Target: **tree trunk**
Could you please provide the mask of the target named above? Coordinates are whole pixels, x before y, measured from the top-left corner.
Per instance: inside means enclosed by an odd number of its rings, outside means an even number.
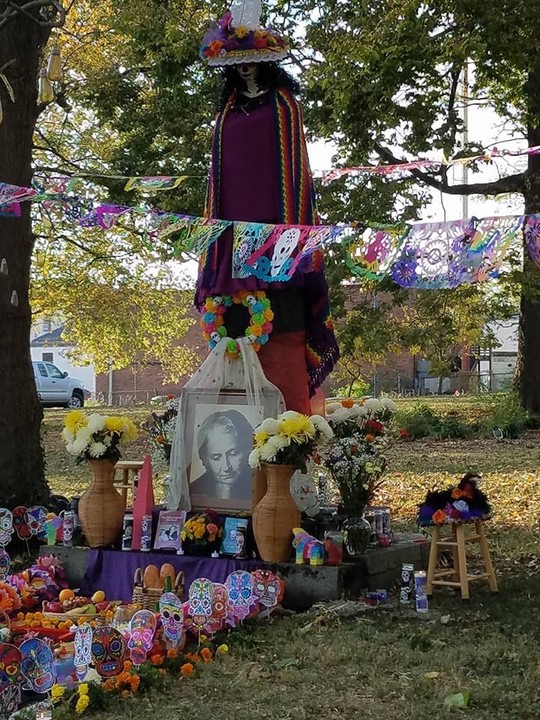
[[[29,203],[22,203],[22,217],[0,217],[0,260],[6,259],[8,274],[0,274],[0,355],[2,359],[2,371],[0,375],[0,505],[10,508],[19,504],[27,506],[47,501],[49,492],[44,475],[44,461],[40,438],[40,430],[43,413],[37,394],[31,363],[30,344],[31,311],[29,301],[30,267],[34,241],[31,224]],[[0,67],[7,63],[12,63],[3,70],[13,87],[15,103],[11,102],[4,86],[0,80],[0,93],[4,114],[3,121],[0,125],[0,182],[29,187],[32,177],[32,139],[37,116],[37,80],[40,52],[51,30],[40,26],[24,14],[18,14],[0,30]]]
[[[532,413],[540,413],[540,272],[531,260],[526,246],[524,252],[524,280],[520,307],[519,352],[517,374],[517,379],[520,397],[523,407]],[[528,143],[530,147],[540,144],[540,64],[540,60],[537,56],[534,70],[530,73],[528,87],[531,116],[536,119],[535,125],[528,128]],[[526,185],[524,194],[526,214],[540,213],[540,156],[530,155],[528,159],[528,167]]]

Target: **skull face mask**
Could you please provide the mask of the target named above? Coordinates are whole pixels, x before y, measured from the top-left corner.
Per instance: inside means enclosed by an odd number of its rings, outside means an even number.
[[[0,582],[4,582],[9,572],[11,562],[9,554],[2,548],[0,550]]]
[[[0,546],[4,546],[8,544],[14,531],[13,526],[13,516],[10,510],[4,508],[0,508]]]
[[[54,684],[55,678],[53,667],[53,654],[50,648],[43,640],[36,638],[32,638],[23,642],[20,646],[20,650],[22,658],[21,670],[31,690],[38,693],[45,693],[49,691]]]
[[[31,531],[28,524],[27,508],[23,506],[18,506],[13,509],[13,527],[20,539],[23,540],[29,539],[32,535]]]
[[[23,682],[23,676],[21,672],[22,655],[18,648],[8,643],[0,643],[0,686],[9,685],[17,685]]]
[[[234,617],[241,620],[246,618],[255,602],[253,594],[253,578],[249,572],[239,570],[230,574],[226,581],[226,586],[228,590],[228,604]]]
[[[148,610],[139,610],[132,618],[130,622],[130,636],[127,645],[130,652],[130,658],[135,665],[141,665],[146,659],[148,652],[152,649],[153,641],[157,623],[154,613]]]
[[[298,244],[301,232],[298,228],[292,228],[283,231],[276,242],[270,263],[270,272],[271,276],[276,276],[280,274],[286,261],[291,257]]]
[[[91,661],[92,639],[93,632],[91,627],[87,622],[82,625],[78,626],[75,634],[74,645],[75,654],[74,661],[75,669],[78,679],[82,681],[86,675]]]
[[[223,628],[227,615],[228,609],[227,605],[228,595],[228,591],[225,585],[218,583],[213,583],[212,613],[207,623],[204,627],[204,632],[209,635],[212,635],[219,631]]]
[[[168,592],[161,595],[159,603],[160,613],[164,634],[167,640],[175,647],[182,643],[184,639],[183,624],[183,608],[182,603],[174,593]]]
[[[188,600],[189,614],[192,620],[193,626],[198,630],[202,629],[212,613],[213,587],[213,583],[209,580],[204,578],[200,578],[193,581],[189,589]]]
[[[42,506],[34,506],[26,509],[28,526],[32,536],[36,536],[38,539],[42,540],[46,539],[46,533],[44,527],[44,523],[47,517],[48,512],[46,508]]]
[[[258,570],[253,573],[254,583],[254,593],[261,605],[266,608],[274,608],[282,599],[284,592],[284,586],[283,581],[270,571],[264,570]]]
[[[91,653],[96,670],[101,677],[111,677],[119,674],[122,668],[126,647],[124,638],[118,630],[109,626],[94,628]]]

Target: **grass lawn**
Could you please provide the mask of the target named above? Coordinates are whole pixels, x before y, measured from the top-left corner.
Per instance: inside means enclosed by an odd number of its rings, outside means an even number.
[[[200,716],[245,719],[272,718],[276,720],[353,717],[368,720],[422,720],[461,714],[478,720],[540,718],[540,693],[538,679],[540,668],[540,585],[537,526],[540,515],[540,448],[538,433],[529,433],[524,439],[498,442],[494,440],[419,441],[401,445],[393,449],[388,474],[380,499],[392,507],[401,524],[409,524],[414,517],[415,507],[431,486],[457,480],[469,468],[483,472],[485,488],[496,510],[488,531],[501,592],[492,597],[483,583],[474,584],[470,601],[465,603],[451,591],[437,590],[427,617],[395,607],[347,618],[338,617],[330,607],[232,631],[227,639],[231,654],[222,661],[203,668],[198,679],[169,679],[167,692],[120,703],[117,711],[97,718],[142,718],[158,710],[161,720]],[[53,491],[79,495],[88,484],[88,468],[76,466],[64,450],[59,437],[65,411],[47,410],[45,414],[45,440],[48,478]],[[446,696],[464,691],[470,692],[469,708],[452,712],[443,705]],[[451,409],[482,413],[482,407],[468,398],[445,400]],[[143,437],[127,449],[125,459],[140,458],[149,449]],[[138,423],[149,412],[145,408],[126,411]]]

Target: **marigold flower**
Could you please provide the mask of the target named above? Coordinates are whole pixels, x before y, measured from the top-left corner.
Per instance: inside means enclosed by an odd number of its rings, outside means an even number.
[[[130,681],[132,692],[137,692],[138,689],[140,684],[140,676],[138,675],[132,675]]]
[[[190,663],[185,663],[180,669],[180,674],[184,677],[191,677],[193,676],[195,671],[194,666]]]
[[[155,654],[150,657],[150,660],[153,666],[158,667],[162,665],[165,658],[161,655]]]
[[[228,654],[229,652],[229,648],[227,644],[222,644],[217,647],[216,651],[216,655],[221,654]]]
[[[124,699],[128,699],[130,696],[130,692],[127,690],[123,690],[121,693],[121,697]]]
[[[89,704],[89,696],[87,695],[83,695],[78,698],[75,709],[77,713],[77,714],[81,714],[85,711]]]
[[[133,664],[130,660],[126,660],[123,664],[123,671],[127,673],[129,673],[133,668]]]
[[[79,696],[86,695],[88,695],[88,684],[86,683],[80,683],[77,688],[78,690]]]
[[[433,514],[432,519],[435,524],[445,524],[447,520],[447,515],[444,511],[439,509]]]
[[[114,690],[116,686],[116,682],[114,678],[109,678],[107,679],[106,679],[103,685],[104,690],[107,692]]]
[[[375,436],[371,434],[368,434],[365,436],[365,440],[370,443],[374,441],[375,440]]]
[[[60,699],[64,694],[65,692],[65,687],[61,685],[57,684],[55,684],[51,689],[51,697],[53,701],[53,702]]]
[[[208,664],[212,662],[213,660],[213,654],[209,647],[204,647],[200,652],[200,654],[204,662]]]
[[[178,657],[178,651],[176,648],[172,648],[167,650],[167,658],[171,658],[172,659]]]
[[[354,400],[350,398],[348,398],[341,401],[341,405],[345,408],[349,409],[353,407],[354,403]]]

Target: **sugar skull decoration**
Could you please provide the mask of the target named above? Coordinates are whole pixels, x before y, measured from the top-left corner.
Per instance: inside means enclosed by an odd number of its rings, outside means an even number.
[[[276,606],[277,607],[283,598],[285,587],[284,581],[270,571],[260,569],[252,573],[254,582],[254,594],[262,609],[260,617],[268,616]]]
[[[212,606],[214,591],[213,582],[205,578],[198,578],[191,583],[188,595],[188,612],[193,629],[200,632],[205,626],[212,614]]]
[[[152,649],[154,636],[156,630],[157,622],[155,614],[148,610],[140,610],[134,614],[130,622],[129,631],[128,647],[131,661],[136,665],[141,665],[146,659],[149,651]]]
[[[0,546],[5,547],[10,541],[12,535],[14,531],[13,524],[13,515],[11,511],[6,508],[0,508]]]
[[[19,709],[21,698],[21,690],[20,685],[5,685],[0,687],[0,718],[8,718]]]
[[[92,659],[98,674],[102,677],[106,678],[114,676],[121,672],[126,649],[126,644],[123,636],[117,629],[108,626],[94,628],[91,650]]]
[[[174,648],[183,647],[185,641],[183,605],[179,598],[172,592],[166,592],[161,595],[159,602],[159,608],[164,635],[169,645]]]
[[[225,624],[228,612],[228,589],[224,584],[218,583],[213,583],[213,588],[212,611],[207,623],[204,626],[203,630],[205,634],[212,635],[220,631]]]
[[[254,583],[252,575],[246,571],[238,570],[230,574],[225,583],[228,590],[228,604],[230,612],[234,620],[244,620],[250,613],[252,608],[257,601],[254,595]]]
[[[28,526],[32,536],[36,536],[40,540],[46,540],[46,533],[44,525],[48,515],[48,510],[42,506],[37,505],[27,508],[27,518]]]
[[[9,554],[5,551],[3,547],[0,550],[0,582],[5,582],[6,578],[9,573],[11,562]]]
[[[27,508],[23,506],[17,506],[12,510],[13,522],[13,528],[21,540],[28,540],[32,535],[28,522]]]
[[[93,633],[92,628],[89,623],[85,623],[77,627],[74,640],[74,659],[75,671],[79,681],[83,680],[88,672],[88,668],[92,660],[92,639]]]
[[[49,646],[42,640],[38,638],[31,638],[23,642],[20,646],[20,650],[22,658],[21,667],[22,673],[26,681],[27,687],[37,693],[46,693],[51,689],[55,682],[55,676],[53,667],[54,663],[53,653]]]
[[[20,649],[8,643],[0,643],[0,687],[7,685],[20,685],[24,679],[21,671],[22,658]]]

